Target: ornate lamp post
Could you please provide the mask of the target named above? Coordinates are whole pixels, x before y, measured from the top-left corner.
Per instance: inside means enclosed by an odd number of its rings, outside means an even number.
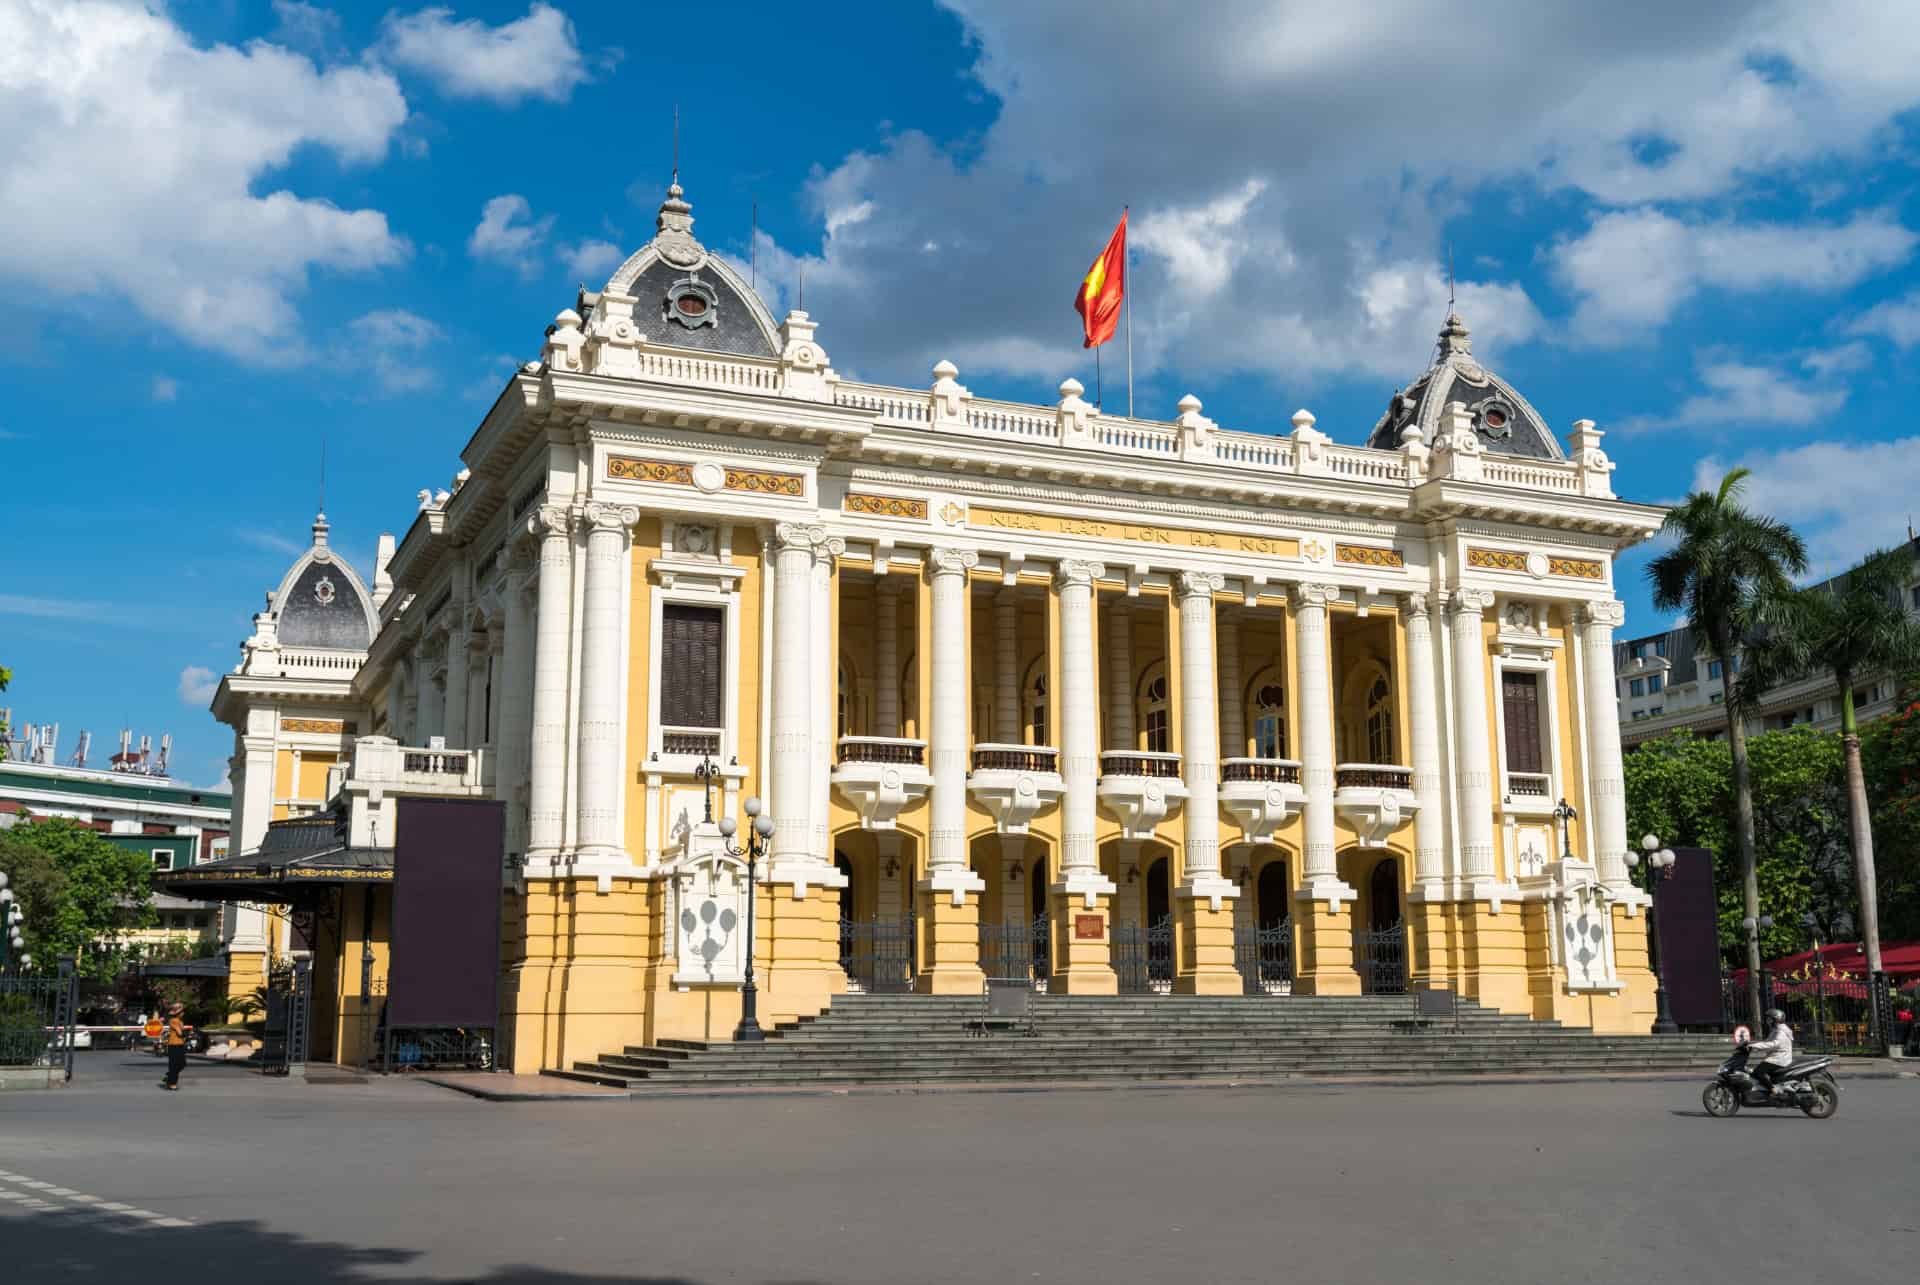
[[[742,990],[742,1016],[734,1036],[735,1042],[762,1042],[766,1037],[757,1022],[757,992],[754,973],[756,888],[757,864],[776,828],[772,817],[764,813],[760,799],[755,795],[743,800],[742,809],[750,821],[746,850],[730,843],[738,828],[732,816],[721,817],[718,827],[723,838],[725,851],[736,858],[745,857],[748,871],[747,906],[747,926],[744,979]]]
[[[1572,823],[1578,820],[1579,813],[1563,796],[1558,802],[1552,814],[1561,830],[1563,841],[1563,860],[1571,860],[1570,834]]]
[[[1648,949],[1656,983],[1656,1013],[1652,1028],[1653,1034],[1678,1034],[1679,1029],[1671,1016],[1659,943],[1657,910],[1660,884],[1671,875],[1676,856],[1672,849],[1664,848],[1656,836],[1650,833],[1642,837],[1641,847],[1645,856],[1630,850],[1624,855],[1631,876],[1638,884],[1643,871],[1646,878],[1643,886],[1650,898],[1647,926]]]

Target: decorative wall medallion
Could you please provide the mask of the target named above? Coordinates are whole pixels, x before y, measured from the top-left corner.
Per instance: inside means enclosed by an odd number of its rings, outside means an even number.
[[[725,489],[735,491],[783,496],[802,497],[805,492],[805,480],[803,475],[738,469],[727,469],[725,479]]]
[[[1548,557],[1547,562],[1548,574],[1598,580],[1604,578],[1604,565],[1599,561],[1595,560],[1560,557]]]
[[[1534,627],[1533,610],[1531,604],[1521,601],[1512,601],[1507,604],[1504,615],[1506,627],[1513,631],[1532,632]]]
[[[699,525],[688,524],[676,526],[674,535],[677,552],[700,555],[713,552],[713,532],[711,528]]]
[[[612,455],[608,460],[607,475],[611,479],[674,485],[696,485],[693,466],[681,462],[650,460]]]
[[[850,493],[845,497],[844,506],[845,511],[880,516],[924,520],[928,514],[928,502],[922,499],[854,493]]]
[[[281,718],[280,723],[280,731],[325,734],[344,734],[350,730],[347,724],[342,720],[303,718]]]
[[[1519,572],[1527,571],[1527,555],[1520,551],[1478,547],[1470,547],[1467,552],[1467,564],[1471,567]]]
[[[1404,555],[1397,549],[1341,544],[1335,543],[1335,559],[1338,563],[1393,568],[1404,568]]]
[[[1548,560],[1545,554],[1538,551],[1531,551],[1526,556],[1527,571],[1536,579],[1544,577],[1548,571]]]
[[[314,585],[313,592],[314,599],[322,606],[328,606],[334,601],[337,595],[336,587],[329,577],[324,576]]]
[[[726,481],[726,472],[720,465],[707,461],[695,465],[692,471],[692,483],[702,492],[711,494],[722,489]]]
[[[1301,546],[1301,553],[1308,560],[1317,562],[1323,560],[1327,555],[1326,546],[1316,539],[1310,539]]]
[[[950,526],[958,525],[966,518],[966,509],[957,502],[950,500],[939,510],[939,515],[943,522]]]

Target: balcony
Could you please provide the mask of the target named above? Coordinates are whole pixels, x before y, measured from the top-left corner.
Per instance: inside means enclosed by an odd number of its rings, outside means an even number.
[[[355,740],[351,770],[342,784],[349,790],[378,787],[386,791],[408,794],[484,797],[493,787],[493,762],[487,750],[401,746],[387,737],[371,736]]]
[[[1503,809],[1511,814],[1534,816],[1550,815],[1554,806],[1552,795],[1552,779],[1549,774],[1508,771],[1505,775],[1503,798]]]
[[[1101,753],[1097,792],[1099,804],[1120,822],[1124,838],[1131,840],[1148,839],[1154,836],[1158,824],[1180,808],[1188,793],[1181,779],[1181,755],[1166,753],[1122,751]]]
[[[669,756],[682,756],[699,759],[719,759],[722,736],[721,729],[713,728],[673,727],[663,726],[661,730],[662,737],[661,754]]]
[[[994,816],[1000,834],[1026,834],[1033,817],[1057,803],[1065,789],[1058,769],[1059,751],[1052,747],[978,742],[973,749],[968,784],[973,797]]]
[[[1355,829],[1360,846],[1370,848],[1383,847],[1389,835],[1409,822],[1417,809],[1409,768],[1389,765],[1361,764],[1338,764],[1335,769],[1335,808],[1339,817]]]
[[[1284,759],[1234,757],[1224,759],[1221,766],[1220,802],[1241,828],[1246,841],[1254,843],[1270,842],[1279,828],[1301,811],[1305,797],[1299,761]]]
[[[862,829],[870,831],[892,831],[900,812],[928,794],[932,777],[926,766],[926,742],[913,739],[848,735],[838,740],[838,760],[830,775],[833,785],[860,816]]]

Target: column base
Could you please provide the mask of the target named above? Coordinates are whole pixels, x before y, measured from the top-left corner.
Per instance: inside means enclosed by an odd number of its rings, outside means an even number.
[[[934,995],[951,994],[979,995],[984,987],[984,974],[979,961],[980,896],[985,882],[967,870],[940,870],[914,885],[920,928],[920,964],[915,977],[915,992]]]
[[[1352,913],[1348,906],[1335,901],[1335,909],[1329,910],[1327,900],[1309,898],[1303,888],[1293,915],[1297,960],[1294,993],[1306,995],[1357,995],[1361,993],[1360,978],[1354,966],[1352,938]]]
[[[1238,890],[1229,880],[1201,875],[1174,891],[1175,973],[1172,992],[1185,995],[1238,995],[1244,993],[1244,983],[1235,965],[1232,902]]]
[[[1526,920],[1523,904],[1488,900],[1453,903],[1463,963],[1463,991],[1478,1003],[1504,1013],[1533,1015],[1534,1005],[1529,986]]]
[[[830,889],[843,885],[846,879],[831,867],[812,866],[805,872],[810,878],[795,877],[777,884],[770,878],[760,907],[763,917],[756,931],[761,936],[760,955],[767,960],[764,975],[758,978],[758,1022],[765,1029],[824,1011],[833,997],[847,991],[847,977],[840,965],[839,908],[837,897],[805,895],[809,884]]]
[[[1049,889],[1053,935],[1051,946],[1052,972],[1048,988],[1050,993],[1077,995],[1117,995],[1119,983],[1111,962],[1111,925],[1114,884],[1095,872],[1090,880],[1085,872],[1076,871]]]

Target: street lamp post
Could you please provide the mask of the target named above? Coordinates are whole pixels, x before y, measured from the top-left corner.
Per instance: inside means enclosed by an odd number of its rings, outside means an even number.
[[[757,991],[754,972],[756,891],[757,864],[776,828],[772,817],[764,813],[758,796],[751,796],[743,801],[742,808],[750,822],[745,850],[730,843],[737,830],[737,824],[731,816],[723,816],[717,824],[723,839],[724,851],[737,858],[746,857],[747,873],[747,923],[744,978],[742,989],[742,1016],[734,1035],[735,1042],[763,1042],[766,1035],[757,1022]]]
[[[1656,1013],[1652,1028],[1653,1034],[1677,1034],[1680,1030],[1671,1015],[1658,936],[1659,921],[1657,912],[1660,884],[1671,875],[1677,857],[1672,850],[1664,847],[1654,834],[1643,835],[1641,846],[1645,855],[1628,850],[1625,859],[1636,881],[1643,870],[1646,876],[1645,888],[1650,899],[1646,929],[1650,959],[1656,982]]]
[[[1561,830],[1563,838],[1563,860],[1570,861],[1572,857],[1570,839],[1572,823],[1578,820],[1578,811],[1563,797],[1558,802],[1554,810],[1553,815]]]
[[[1764,1029],[1764,1013],[1772,998],[1769,987],[1765,986],[1765,971],[1763,967],[1760,976],[1749,978],[1750,994],[1753,1004],[1751,1020],[1755,1029]],[[1769,930],[1774,926],[1774,919],[1768,914],[1762,914],[1757,917],[1747,915],[1741,922],[1748,941],[1755,946],[1749,958],[1757,958],[1759,953],[1757,945],[1759,933]]]

